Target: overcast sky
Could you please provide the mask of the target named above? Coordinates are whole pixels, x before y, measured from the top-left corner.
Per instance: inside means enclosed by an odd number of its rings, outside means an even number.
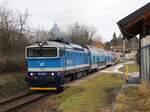
[[[77,21],[82,24],[85,24],[90,26],[94,26],[97,30],[98,34],[102,35],[102,40],[105,41],[110,40],[112,37],[113,32],[115,32],[118,34],[120,33],[116,23],[118,21],[132,12],[136,10],[149,2],[149,0],[0,0],[2,2],[7,2],[8,7],[10,7],[13,9],[19,10],[21,12],[25,12],[23,11],[28,10],[31,16],[30,18],[31,24],[29,25],[35,28],[38,26],[42,27],[48,30],[53,26],[55,22],[64,30],[66,25],[67,26],[76,22]]]

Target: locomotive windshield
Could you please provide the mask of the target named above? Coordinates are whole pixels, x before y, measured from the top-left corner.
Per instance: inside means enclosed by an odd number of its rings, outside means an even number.
[[[51,47],[41,47],[43,48],[37,47],[33,47],[35,48],[27,48],[27,57],[57,57],[57,48]]]

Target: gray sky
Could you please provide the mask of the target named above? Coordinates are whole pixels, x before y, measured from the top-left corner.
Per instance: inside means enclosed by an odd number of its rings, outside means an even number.
[[[31,15],[30,19],[31,23],[30,26],[34,27],[35,28],[39,26],[44,28],[48,30],[53,26],[55,22],[64,30],[66,25],[67,26],[76,22],[77,21],[82,24],[85,24],[90,26],[94,26],[97,30],[98,34],[102,35],[102,40],[105,41],[110,40],[112,37],[113,32],[120,33],[118,28],[116,24],[116,22],[144,5],[150,1],[148,0],[0,0],[2,2],[7,2],[8,7],[10,7],[13,9],[19,10],[21,12],[25,12],[23,11],[28,10]]]

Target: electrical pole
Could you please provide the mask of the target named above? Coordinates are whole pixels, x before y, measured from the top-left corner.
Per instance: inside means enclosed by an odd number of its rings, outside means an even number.
[[[126,68],[125,63],[125,38],[123,38],[123,66],[124,70],[123,71],[123,78],[125,81],[125,72]]]

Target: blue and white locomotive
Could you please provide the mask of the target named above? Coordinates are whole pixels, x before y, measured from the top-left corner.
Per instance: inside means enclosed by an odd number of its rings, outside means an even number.
[[[62,41],[63,40],[52,40],[54,41],[49,41],[39,42],[33,45],[26,47],[26,54],[27,66],[28,70],[27,71],[26,81],[27,81],[31,88],[29,89],[34,90],[56,90],[60,85],[64,83],[65,79],[69,77],[69,78],[74,79],[78,78],[78,73],[88,73],[94,70],[98,70],[105,67],[109,64],[113,64],[114,62],[113,55],[109,55],[105,50],[89,47],[84,48],[79,45],[74,44]],[[109,58],[109,62],[108,64],[108,60]]]

